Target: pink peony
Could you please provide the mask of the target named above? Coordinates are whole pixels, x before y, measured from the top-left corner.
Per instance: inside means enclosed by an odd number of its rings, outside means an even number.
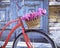
[[[34,19],[33,18],[33,16],[31,12],[30,14],[30,20]]]
[[[41,8],[39,8],[38,11],[39,12],[43,15],[47,14],[46,13],[46,10]]]
[[[46,10],[44,10],[46,9],[42,10],[42,14],[46,15],[44,14],[46,14]]]
[[[42,8],[38,8],[38,12],[39,12],[43,10]]]
[[[37,14],[37,12],[33,12],[32,14],[33,18],[32,19],[36,18]]]
[[[29,20],[29,16],[30,17],[27,13],[25,16],[22,16],[22,20]]]
[[[46,10],[41,8],[39,8],[37,12],[33,12],[29,14],[24,14],[26,15],[22,16],[22,19],[26,21],[33,20],[35,18],[46,14]]]
[[[25,15],[26,20],[30,21],[28,20],[30,20],[30,15],[28,14]]]

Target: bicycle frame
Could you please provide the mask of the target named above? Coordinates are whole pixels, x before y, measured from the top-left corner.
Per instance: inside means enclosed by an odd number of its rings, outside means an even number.
[[[14,22],[18,22],[18,24],[15,24],[17,25],[13,27],[7,37],[4,44],[1,48],[5,48],[8,43],[8,41],[9,41],[11,36],[15,30],[21,26],[22,27],[22,31],[24,38],[24,39],[26,43],[28,48],[33,48],[30,42],[30,40],[25,32],[25,27],[24,29],[23,23],[21,18],[17,18],[19,19],[13,20],[9,22],[3,27],[1,32],[0,33],[0,38],[2,34],[6,28],[8,26],[12,23]]]

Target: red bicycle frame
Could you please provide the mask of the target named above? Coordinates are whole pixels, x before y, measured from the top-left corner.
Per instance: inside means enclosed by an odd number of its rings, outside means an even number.
[[[15,24],[17,25],[13,27],[7,37],[4,44],[1,48],[5,48],[8,42],[9,41],[11,36],[15,30],[21,26],[22,27],[22,31],[24,38],[24,39],[26,43],[28,48],[33,48],[33,46],[31,44],[30,40],[25,32],[25,27],[24,29],[23,23],[21,18],[17,18],[19,19],[13,20],[9,22],[3,27],[1,32],[0,33],[0,38],[2,34],[6,28],[8,26],[12,23],[14,22],[18,22],[18,24]]]

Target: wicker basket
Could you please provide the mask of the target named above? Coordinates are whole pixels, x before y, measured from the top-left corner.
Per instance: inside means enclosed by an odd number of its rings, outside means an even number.
[[[28,29],[35,28],[41,27],[40,26],[40,16],[39,18],[28,21],[26,21],[26,23],[28,27]]]

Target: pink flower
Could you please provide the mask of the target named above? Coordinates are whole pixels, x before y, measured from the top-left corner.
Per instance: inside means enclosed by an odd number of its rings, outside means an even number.
[[[38,8],[38,12],[39,12],[43,10],[42,8]]]
[[[46,14],[46,10],[44,10],[46,9],[42,10],[42,14],[46,15],[44,14]]]
[[[30,20],[34,19],[33,18],[33,14],[31,12],[30,14]]]
[[[29,14],[28,14],[25,15],[26,20],[28,20],[29,22],[30,16]]]
[[[29,14],[26,14],[21,18],[26,21],[33,20],[35,18],[46,14],[46,10],[41,8],[39,8],[37,12],[33,12]]]
[[[22,16],[22,20],[29,20],[30,15],[29,14],[25,14],[27,15]]]
[[[38,11],[40,14],[41,15],[45,15],[46,14],[46,10],[41,8],[39,8]]]
[[[39,11],[38,13],[37,11],[37,16],[42,16],[43,15],[41,11]]]
[[[32,13],[33,19],[36,18],[37,14],[37,12],[34,12]]]
[[[22,16],[21,19],[24,20],[25,20],[25,16]]]

